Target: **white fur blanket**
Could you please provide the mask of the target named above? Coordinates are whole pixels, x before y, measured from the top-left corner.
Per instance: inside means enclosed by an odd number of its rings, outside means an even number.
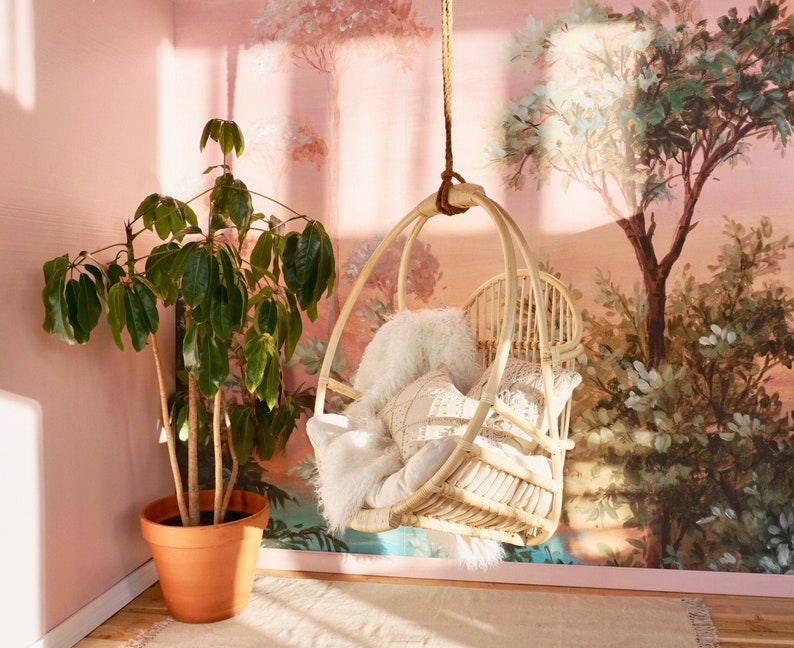
[[[364,352],[353,386],[364,395],[346,409],[344,417],[329,419],[327,415],[310,420],[307,429],[318,459],[318,478],[315,485],[323,514],[331,531],[340,531],[361,506],[385,506],[400,500],[431,476],[454,449],[454,440],[444,440],[428,445],[403,465],[396,445],[376,414],[400,389],[442,363],[446,365],[456,387],[466,393],[483,371],[476,359],[476,346],[467,320],[459,309],[435,310],[403,311],[382,326]],[[487,567],[503,559],[503,549],[498,542],[473,538],[461,538],[433,531],[428,538],[445,553],[468,567]]]

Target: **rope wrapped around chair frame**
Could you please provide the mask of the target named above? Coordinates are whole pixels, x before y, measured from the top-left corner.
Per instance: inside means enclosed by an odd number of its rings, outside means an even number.
[[[563,464],[567,450],[574,446],[568,438],[570,402],[558,417],[551,412],[554,393],[553,366],[571,366],[581,351],[582,319],[567,288],[552,275],[540,272],[521,230],[501,206],[489,199],[479,185],[464,183],[450,187],[449,201],[461,209],[478,206],[489,215],[499,235],[504,259],[504,272],[480,286],[462,308],[472,325],[483,365],[491,368],[476,410],[450,457],[422,487],[406,498],[388,507],[361,510],[349,521],[349,527],[366,532],[380,532],[403,525],[451,532],[463,535],[491,539],[519,546],[537,545],[549,539],[558,526],[562,505]],[[331,335],[320,372],[314,414],[323,414],[328,389],[354,399],[360,394],[350,386],[329,377],[346,322],[366,282],[382,255],[409,227],[413,226],[403,249],[398,273],[397,310],[407,309],[407,279],[413,247],[427,222],[439,213],[434,193],[407,214],[386,236],[363,267],[344,304]],[[547,432],[542,434],[499,399],[497,391],[510,356],[540,364],[546,406]],[[550,459],[551,479],[535,473],[477,444],[477,437],[489,412],[497,411],[519,425],[539,443],[534,453],[541,452]],[[536,508],[544,493],[551,496],[551,508],[547,515],[537,515]],[[517,269],[516,248],[525,267]],[[518,495],[522,504],[519,508],[511,504]],[[492,484],[487,493],[477,485]]]

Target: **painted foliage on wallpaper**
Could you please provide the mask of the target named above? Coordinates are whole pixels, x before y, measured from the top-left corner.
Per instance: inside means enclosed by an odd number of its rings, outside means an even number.
[[[456,170],[481,185],[516,218],[542,262],[574,287],[585,313],[587,352],[580,368],[585,382],[577,391],[572,433],[578,444],[567,464],[565,525],[547,546],[509,551],[510,560],[784,573],[794,569],[794,492],[792,408],[794,404],[792,309],[794,305],[790,207],[794,198],[791,161],[782,154],[791,142],[794,38],[786,4],[687,3],[588,4],[460,1],[455,6],[453,130]],[[339,265],[337,294],[300,346],[293,379],[311,384],[341,300],[377,242],[410,208],[437,188],[444,161],[438,6],[429,0],[372,3],[342,0],[275,2],[237,2],[234,18],[188,2],[177,5],[190,29],[187,46],[213,41],[219,14],[236,40],[225,48],[227,82],[222,99],[206,88],[208,102],[224,102],[249,135],[249,163],[260,169],[285,201],[323,219],[335,242]],[[297,433],[284,458],[250,470],[249,479],[263,478],[279,492],[268,537],[272,545],[399,555],[433,555],[422,533],[404,528],[377,535],[348,532],[340,539],[325,533],[312,490],[313,455],[304,434]],[[424,235],[410,274],[411,299],[417,306],[454,305],[501,267],[498,242],[487,224],[469,213]],[[394,306],[397,249],[374,272],[356,312],[335,371],[349,377],[365,345]]]

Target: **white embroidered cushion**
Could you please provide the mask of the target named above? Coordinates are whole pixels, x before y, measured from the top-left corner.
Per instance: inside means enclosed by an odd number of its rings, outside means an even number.
[[[455,387],[445,367],[442,365],[407,386],[392,398],[379,414],[384,425],[390,432],[408,468],[414,460],[427,453],[437,460],[430,462],[435,470],[440,466],[439,456],[448,457],[454,446],[436,446],[440,442],[464,431],[479,402],[460,393]],[[483,470],[481,466],[471,465],[459,476],[461,486],[521,508],[529,508],[539,515],[547,515],[551,505],[551,494],[526,483],[521,485],[506,474],[495,470]],[[526,455],[505,441],[505,437],[494,423],[495,414],[490,414],[477,440],[486,448],[544,477],[551,478],[551,467],[548,457],[541,455]],[[514,435],[522,432],[517,428],[513,429],[507,421],[503,421]],[[433,471],[423,470],[428,478]],[[398,488],[400,492],[405,493],[405,488]]]
[[[389,400],[378,414],[397,445],[404,462],[417,453],[428,441],[463,432],[478,403],[460,393],[453,383],[448,370],[444,365],[440,366],[410,383]]]
[[[497,396],[505,403],[515,410],[521,417],[534,426],[544,435],[548,429],[548,420],[545,410],[545,398],[540,364],[514,358],[509,358],[497,390]],[[573,391],[583,380],[578,372],[554,366],[553,371],[553,407],[552,412],[555,417],[561,414],[565,406],[572,396]],[[483,389],[490,375],[490,369],[487,369],[468,392],[467,397],[477,400],[481,398]],[[530,440],[532,439],[518,428],[512,428],[514,433]],[[491,423],[497,428],[506,424],[498,422],[499,416]]]

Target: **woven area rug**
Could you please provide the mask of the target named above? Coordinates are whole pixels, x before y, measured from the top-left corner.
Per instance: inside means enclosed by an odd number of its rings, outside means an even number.
[[[548,593],[481,588],[268,577],[257,577],[250,603],[239,617],[211,624],[195,625],[166,620],[128,644],[129,648],[273,648],[420,647],[437,648],[457,647],[498,648],[503,646],[645,648],[698,648],[719,646],[706,606],[698,599],[591,595],[572,593]]]

